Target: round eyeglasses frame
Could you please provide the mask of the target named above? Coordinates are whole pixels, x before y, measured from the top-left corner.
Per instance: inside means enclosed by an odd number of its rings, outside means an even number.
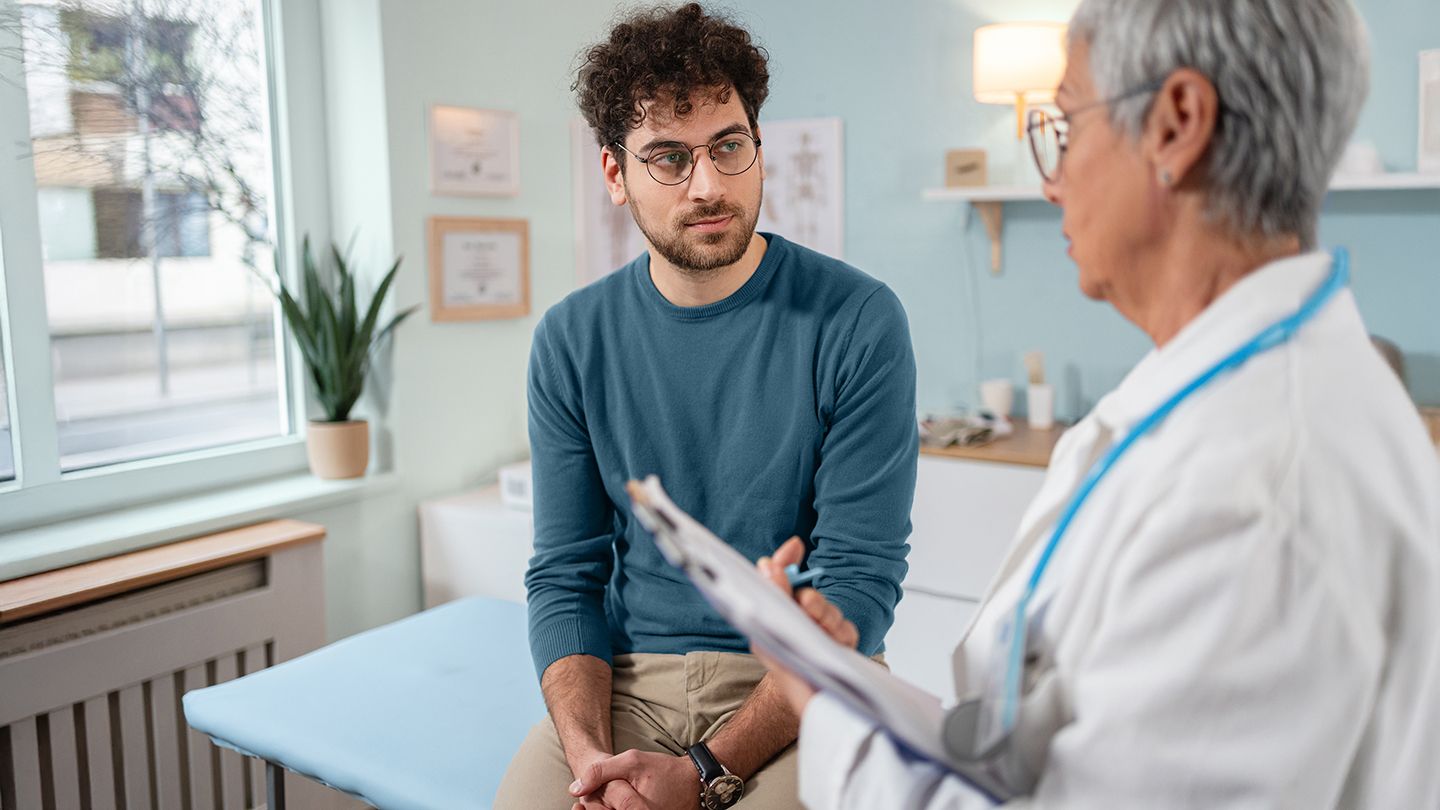
[[[1089,110],[1112,105],[1139,95],[1157,92],[1164,84],[1164,80],[1156,80],[1144,84],[1113,97],[1081,106],[1063,114],[1053,115],[1041,109],[1029,110],[1026,130],[1033,158],[1043,179],[1052,184],[1058,181],[1064,156],[1068,148],[1070,120],[1079,113]],[[1042,142],[1047,127],[1055,132],[1056,155],[1053,167],[1048,167],[1044,154],[1045,146]]]
[[[658,183],[668,186],[677,186],[686,183],[693,174],[694,168],[698,161],[692,160],[689,169],[684,176],[677,180],[667,181],[656,176],[651,164],[651,158],[657,150],[663,148],[667,151],[674,149],[677,145],[689,151],[693,155],[695,149],[705,148],[717,171],[726,176],[737,176],[746,172],[757,163],[761,140],[746,132],[733,132],[723,135],[709,143],[692,146],[684,144],[660,144],[652,148],[644,158],[627,149],[620,141],[614,141],[614,145],[639,162],[645,165],[648,174]],[[744,137],[752,141],[754,145],[751,161],[743,168],[737,171],[729,172],[721,170],[712,148],[722,140],[736,136]]]

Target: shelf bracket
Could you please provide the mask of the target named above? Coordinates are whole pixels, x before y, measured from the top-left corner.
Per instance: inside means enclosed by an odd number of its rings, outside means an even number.
[[[993,275],[1000,275],[1002,266],[1002,244],[1004,203],[997,201],[978,201],[971,203],[979,213],[987,232],[991,247],[991,271]]]

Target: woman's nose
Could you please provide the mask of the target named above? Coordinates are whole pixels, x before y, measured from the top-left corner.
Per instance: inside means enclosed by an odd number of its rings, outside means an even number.
[[[1063,202],[1061,192],[1061,185],[1058,178],[1053,180],[1047,178],[1042,180],[1042,191],[1044,198],[1057,207],[1063,207]]]

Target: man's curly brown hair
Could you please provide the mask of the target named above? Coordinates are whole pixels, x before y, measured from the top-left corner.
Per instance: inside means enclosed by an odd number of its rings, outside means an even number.
[[[572,88],[577,94],[578,105],[602,148],[624,140],[625,135],[646,119],[645,103],[656,102],[671,106],[670,112],[679,119],[689,115],[697,104],[712,99],[726,104],[731,92],[737,93],[753,130],[757,127],[759,110],[768,96],[768,53],[753,42],[749,33],[727,18],[709,13],[698,3],[690,3],[676,8],[661,5],[635,13],[613,26],[608,39],[583,51],[577,78]]]

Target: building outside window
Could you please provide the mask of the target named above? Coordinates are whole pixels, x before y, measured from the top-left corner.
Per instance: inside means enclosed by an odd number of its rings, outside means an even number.
[[[18,5],[20,26],[41,247],[59,465],[62,473],[284,435],[292,431],[275,307],[262,279],[274,275],[275,240],[271,224],[275,205],[262,10],[255,0],[32,0]],[[0,396],[0,481],[13,472],[8,413]]]

